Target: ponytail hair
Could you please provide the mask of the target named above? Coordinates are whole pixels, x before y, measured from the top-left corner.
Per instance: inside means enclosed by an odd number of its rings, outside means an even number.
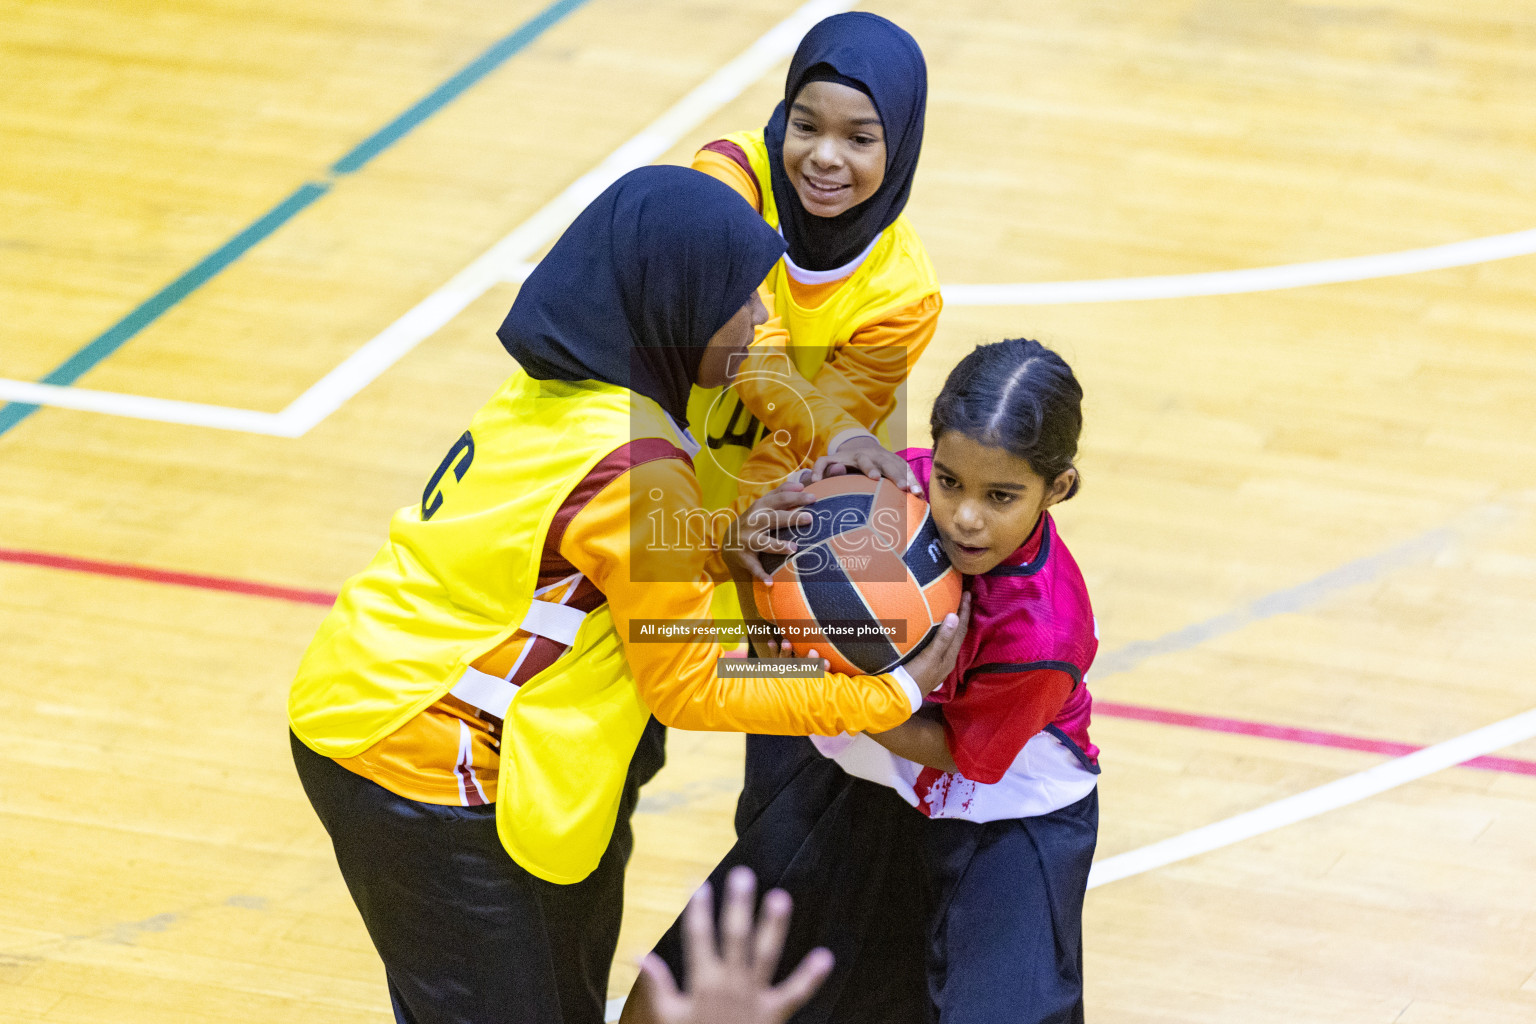
[[[1023,460],[1050,485],[1065,471],[1073,468],[1082,422],[1082,389],[1069,365],[1056,353],[1035,340],[1018,338],[978,346],[951,371],[931,411],[930,426],[935,445],[946,431],[958,431],[979,444],[1002,448]],[[1081,477],[1073,483],[1064,500],[1076,495]]]

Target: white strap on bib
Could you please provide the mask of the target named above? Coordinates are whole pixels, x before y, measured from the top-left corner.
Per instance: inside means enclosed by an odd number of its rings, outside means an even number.
[[[456,698],[498,718],[505,719],[507,710],[518,689],[505,679],[482,672],[472,667],[466,667],[463,676],[450,692]]]
[[[545,601],[533,600],[520,626],[524,631],[551,639],[567,646],[573,645],[577,632],[588,613],[569,606]]]
[[[481,671],[467,666],[459,681],[450,692],[456,698],[498,718],[505,719],[507,710],[519,688],[505,679]],[[523,631],[551,639],[565,646],[571,646],[587,613],[575,608],[534,599],[520,626]]]

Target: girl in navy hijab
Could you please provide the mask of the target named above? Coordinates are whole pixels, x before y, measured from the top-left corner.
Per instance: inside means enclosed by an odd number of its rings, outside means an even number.
[[[697,448],[681,425],[691,387],[722,385],[765,314],[754,289],[783,251],[783,242],[724,185],[688,168],[651,166],[626,174],[583,211],[524,284],[498,335],[520,365],[457,438],[416,504],[397,511],[379,556],[346,584],[300,665],[288,702],[293,754],[306,792],[333,840],[339,866],[382,960],[399,1024],[601,1024],[623,901],[623,877],[637,790],[660,766],[660,721],[683,728],[805,735],[894,728],[910,717],[916,697],[942,680],[958,648],[958,622],[929,647],[941,653],[884,676],[722,679],[715,670],[723,648],[711,639],[635,643],[637,620],[696,620],[707,615],[715,586],[748,550],[790,551],[770,531],[789,526],[805,496],[786,489],[764,498],[751,524],[724,553],[692,536],[650,532],[697,519],[699,489],[690,460]]]
[[[900,439],[905,420],[897,408],[907,376],[933,336],[941,306],[937,278],[918,235],[904,214],[921,150],[927,90],[925,61],[913,36],[885,18],[856,11],[826,18],[807,33],[791,61],[782,101],[760,131],[739,131],[705,145],[692,166],[731,185],[784,239],[788,250],[763,281],[773,320],[758,330],[753,357],[728,393],[696,392],[689,420],[707,448],[698,466],[706,507],[742,507],[821,456],[832,454],[871,474],[882,473],[916,486],[904,462],[889,451],[888,421]]]
[[[778,156],[768,164],[781,232],[788,244],[790,262],[800,269],[818,274],[844,269],[899,218],[908,200],[922,144],[926,99],[926,67],[921,52],[910,35],[890,21],[870,13],[856,12],[830,17],[813,28],[802,41],[789,70],[784,101],[776,107],[762,133],[768,153]],[[860,154],[850,152],[847,158],[852,168],[846,178],[839,176],[831,148],[816,152],[817,136],[834,126],[817,122],[835,116],[843,103],[855,129],[864,128],[870,143],[854,137],[854,149],[884,152],[878,177],[862,168]],[[868,105],[839,90],[812,89],[809,97],[800,94],[818,82],[841,86],[867,97]],[[878,123],[859,122],[865,106],[873,107]]]

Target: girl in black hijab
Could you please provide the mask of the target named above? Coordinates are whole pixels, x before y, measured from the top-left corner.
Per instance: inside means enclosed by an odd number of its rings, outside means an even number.
[[[922,144],[926,99],[926,67],[921,51],[909,33],[876,14],[856,12],[830,17],[811,29],[798,48],[788,73],[785,98],[775,109],[762,132],[768,153],[778,156],[768,164],[781,233],[787,242],[790,261],[804,271],[827,273],[847,267],[899,218],[908,200]],[[878,125],[859,125],[883,142],[883,173],[872,194],[854,193],[844,203],[829,195],[831,209],[805,188],[804,176],[815,172],[798,165],[806,150],[795,137],[806,134],[796,108],[803,90],[817,82],[839,85],[867,96],[879,120]],[[830,131],[830,125],[814,124],[817,134]],[[837,184],[835,171],[829,184]]]
[[[339,866],[385,968],[399,1024],[601,1024],[623,901],[623,878],[638,787],[661,766],[660,722],[685,728],[811,735],[896,727],[948,672],[963,634],[955,623],[906,669],[879,677],[803,679],[718,677],[722,647],[707,635],[646,643],[644,623],[706,618],[717,579],[756,563],[746,551],[792,551],[770,531],[790,525],[805,496],[787,488],[761,499],[724,554],[679,531],[700,511],[693,442],[682,424],[691,387],[728,384],[732,365],[766,315],[754,291],[785,245],[728,187],[685,167],[649,167],[626,174],[585,209],[524,284],[498,335],[520,365],[452,446],[416,504],[397,511],[379,556],[345,586],[302,662],[288,701],[293,753],[305,790],[333,841]]]
[[[763,282],[775,318],[757,332],[757,346],[729,393],[696,393],[689,420],[707,447],[698,467],[707,507],[741,507],[828,453],[872,474],[884,473],[915,487],[904,462],[886,449],[888,420],[899,442],[906,426],[896,409],[906,378],[933,335],[941,305],[937,280],[919,236],[904,215],[921,149],[926,101],[926,69],[921,51],[909,33],[880,16],[858,12],[835,15],[815,25],[799,45],[790,66],[783,99],[761,131],[737,132],[705,145],[692,166],[731,185],[786,240],[787,252]]]

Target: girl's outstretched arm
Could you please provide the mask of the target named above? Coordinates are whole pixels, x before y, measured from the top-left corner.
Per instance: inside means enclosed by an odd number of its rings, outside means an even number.
[[[646,627],[669,627],[710,621],[713,586],[705,564],[719,555],[705,546],[704,531],[689,528],[701,514],[698,480],[680,454],[634,465],[593,496],[569,522],[560,541],[560,553],[604,594],[642,698],[664,725],[688,729],[796,735],[828,735],[894,726],[911,714],[925,692],[944,678],[950,666],[932,665],[926,673],[915,658],[912,666],[923,682],[901,667],[885,675],[851,677],[831,672],[821,678],[719,677],[715,665],[725,651],[714,641],[645,632]],[[955,627],[942,632],[929,649],[957,647],[964,630]]]

